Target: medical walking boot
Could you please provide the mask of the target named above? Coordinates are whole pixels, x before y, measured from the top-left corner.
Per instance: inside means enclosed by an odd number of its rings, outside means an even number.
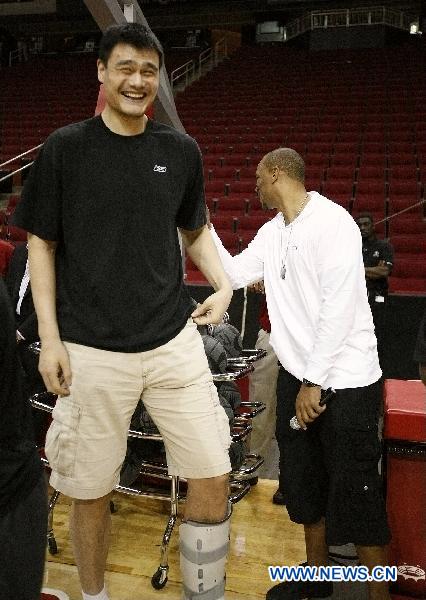
[[[227,516],[222,522],[212,524],[187,521],[181,524],[179,529],[180,539],[180,562],[183,581],[183,591],[182,600],[225,600],[225,566],[229,547],[231,506],[230,504]]]

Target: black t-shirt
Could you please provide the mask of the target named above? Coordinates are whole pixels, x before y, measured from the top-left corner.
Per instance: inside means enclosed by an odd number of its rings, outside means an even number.
[[[367,240],[363,239],[362,246],[364,267],[377,267],[380,261],[384,261],[389,268],[391,269],[393,265],[393,247],[387,242],[379,239]],[[385,296],[388,290],[388,280],[386,276],[382,278],[374,279],[367,278],[366,282],[369,299],[373,299],[376,296],[380,295]]]
[[[30,172],[14,217],[15,223],[41,238],[58,242],[56,254],[57,310],[60,332],[62,340],[113,351],[138,352],[153,349],[171,340],[182,328],[193,309],[189,295],[183,283],[181,255],[176,227],[193,230],[205,225],[205,207],[202,162],[199,148],[193,139],[165,125],[149,120],[143,134],[133,136],[121,136],[110,131],[99,116],[57,130],[47,140]]]
[[[0,276],[0,516],[16,505],[30,493],[40,478],[42,467],[32,436],[31,417],[29,403],[23,392],[23,373],[19,360],[16,339],[13,311],[4,282]]]
[[[422,364],[426,364],[426,310],[425,310],[420,326],[414,353],[414,360]]]

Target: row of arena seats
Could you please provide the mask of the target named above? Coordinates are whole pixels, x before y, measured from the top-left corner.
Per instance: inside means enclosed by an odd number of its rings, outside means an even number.
[[[424,54],[411,48],[306,52],[287,47],[245,47],[237,51],[229,58],[177,96],[176,101],[179,114],[188,132],[198,140],[203,154],[206,184],[206,200],[215,219],[230,218],[233,224],[222,233],[230,236],[229,241],[235,253],[247,243],[252,224],[245,217],[265,217],[254,191],[256,166],[265,153],[282,144],[295,148],[305,158],[308,189],[316,189],[342,204],[354,214],[365,209],[371,209],[376,221],[391,217],[386,223],[377,225],[379,236],[390,236],[399,257],[418,262],[417,249],[426,260],[420,236],[426,234],[423,208],[393,217],[393,213],[424,197],[426,154],[426,87],[418,76],[426,62]],[[12,150],[40,140],[58,126],[93,114],[98,88],[93,73],[93,55],[76,62],[67,59],[61,82],[54,76],[62,60],[46,61],[39,70],[32,65],[16,66],[1,72],[0,111],[4,114],[2,142],[9,155],[0,150],[0,158],[9,158]],[[7,213],[2,235],[16,243],[21,233],[7,227]],[[13,104],[14,80],[25,105],[25,111]],[[394,281],[402,280],[401,289],[410,289],[403,282],[417,277],[399,276],[394,273]],[[69,101],[65,110],[58,96],[58,89]],[[23,92],[29,81],[32,87],[32,97]],[[75,85],[76,77],[85,82],[83,88]],[[411,243],[417,252],[409,252]],[[420,286],[411,283],[413,291]]]
[[[392,284],[391,289],[395,290],[399,289],[413,291],[426,292],[426,263],[424,259],[426,252],[426,224],[424,220],[405,215],[396,217],[390,220],[390,227],[391,233],[390,240],[394,247],[396,257],[394,271],[391,280]],[[236,216],[234,211],[217,211],[212,207],[212,220],[225,246],[233,255],[244,249],[253,238],[260,227],[275,215],[274,211],[262,211],[260,205],[256,198],[257,210],[252,214],[241,214]],[[7,217],[3,211],[0,215],[0,238],[8,238],[1,240],[0,255],[0,272],[4,273],[14,246],[18,243],[26,243],[26,232],[19,228],[7,225]],[[187,265],[188,279],[199,280],[200,276],[197,272],[195,267],[190,261]],[[15,194],[10,197],[8,205],[8,216],[12,215],[20,196]],[[373,217],[377,220],[381,216],[373,212]],[[376,227],[378,231],[380,234],[380,227]],[[230,197],[224,200],[229,201]]]
[[[406,165],[415,169],[419,168],[423,170],[426,165],[426,153],[421,155],[417,155],[417,160],[409,156],[410,160],[406,160],[406,157],[402,155],[389,156],[381,153],[363,153],[362,155],[350,153],[330,154],[319,152],[306,151],[306,145],[295,142],[288,145],[304,157],[306,167],[311,166],[316,166],[326,168],[330,166],[336,166],[340,165],[351,166],[355,169],[362,166],[377,167],[384,169],[392,169],[396,167]],[[205,167],[231,166],[240,167],[244,167],[254,165],[256,166],[265,153],[275,149],[276,145],[270,144],[265,147],[263,152],[253,149],[250,154],[237,152],[234,148],[232,153],[226,154],[209,153],[208,151],[203,153],[203,161]]]
[[[311,177],[306,180],[306,186],[308,190],[316,190],[344,207],[352,213],[364,211],[370,211],[379,215],[381,219],[392,214],[402,211],[409,213],[413,217],[418,217],[419,221],[425,216],[424,189],[422,185],[414,180],[401,181],[396,179],[389,184],[375,179],[368,179],[358,182],[354,182],[350,179],[343,179],[321,180]],[[212,180],[206,183],[206,201],[210,210],[215,214],[231,211],[241,214],[249,214],[262,209],[256,197],[254,189],[255,183],[253,178],[227,183],[222,180]]]
[[[388,184],[399,182],[406,183],[407,181],[420,183],[426,181],[426,164],[419,168],[416,166],[403,164],[394,166],[390,168],[375,164],[363,164],[359,167],[352,164],[346,165],[339,164],[330,166],[325,166],[321,163],[317,164],[308,163],[306,170],[306,178],[322,181],[344,180],[356,183],[365,180],[371,180],[382,181]],[[238,167],[231,165],[216,165],[214,166],[205,166],[204,171],[206,183],[215,180],[219,180],[230,183],[249,179],[254,181],[255,177],[255,170],[254,166],[246,167]]]
[[[394,263],[392,274],[389,278],[389,291],[392,293],[403,293],[426,294],[426,262],[420,258],[397,256]],[[247,237],[245,238],[237,233],[232,233],[218,232],[224,244],[232,255],[238,254],[247,246],[250,241]],[[186,260],[186,269],[187,281],[190,283],[206,283],[205,279],[188,257]]]
[[[279,146],[294,147],[305,159],[307,189],[318,191],[347,208],[354,216],[365,210],[372,211],[379,237],[389,236],[397,254],[391,281],[391,289],[425,293],[426,227],[423,199],[426,180],[426,86],[418,78],[419,66],[425,66],[426,58],[421,49],[412,48],[323,51],[312,53],[292,48],[264,46],[240,49],[225,62],[177,97],[177,107],[188,132],[197,139],[203,155],[207,201],[215,226],[225,245],[233,255],[242,250],[271,213],[263,213],[254,191],[256,166],[265,153]],[[199,277],[195,266],[188,261],[188,277]],[[254,75],[249,80],[245,74],[253,71]],[[419,206],[404,211],[417,202]]]
[[[420,142],[410,148],[410,145],[401,142],[387,145],[375,142],[366,142],[362,144],[347,142],[315,142],[307,143],[301,135],[285,138],[280,137],[267,139],[256,136],[250,141],[237,140],[232,143],[224,142],[199,143],[202,153],[206,154],[227,155],[236,153],[250,155],[254,153],[264,153],[281,146],[293,147],[294,143],[301,150],[300,154],[321,154],[327,156],[352,156],[356,157],[371,156],[385,164],[387,162],[394,164],[416,164],[418,156],[423,163],[426,156],[426,142]]]

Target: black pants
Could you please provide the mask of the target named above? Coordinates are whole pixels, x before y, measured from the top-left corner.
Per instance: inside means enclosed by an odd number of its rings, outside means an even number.
[[[45,475],[42,470],[39,481],[28,496],[5,515],[0,518],[0,546],[1,550],[0,571],[0,598],[5,600],[10,598],[14,600],[39,600],[43,577],[45,557],[47,522],[47,499]]]
[[[313,524],[325,517],[327,544],[332,545],[351,543],[368,546],[387,544],[390,538],[382,492],[382,487],[377,467],[380,456],[380,447],[377,431],[377,417],[381,391],[381,382],[358,388],[337,389],[335,397],[327,405],[327,409],[304,430],[293,430],[288,423],[295,413],[295,401],[302,383],[280,367],[277,385],[277,417],[276,436],[280,452],[280,484],[290,519],[294,522],[302,524]]]
[[[375,296],[369,298],[369,302],[372,314],[377,342],[378,352],[380,365],[383,371],[386,355],[385,357],[386,349],[386,308],[387,298],[385,297],[383,302],[376,302]]]

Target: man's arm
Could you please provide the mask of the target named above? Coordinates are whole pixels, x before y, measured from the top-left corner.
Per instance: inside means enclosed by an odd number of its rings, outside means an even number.
[[[365,275],[367,279],[376,279],[388,277],[391,274],[393,265],[394,257],[394,253],[392,245],[390,243],[382,241],[380,245],[380,249],[379,260],[378,264],[374,267],[365,267]]]
[[[226,275],[207,226],[192,231],[180,229],[181,236],[186,250],[191,259],[198,267],[207,279],[214,289],[215,293],[208,297],[192,314],[195,322],[199,325],[204,325],[210,323],[217,323],[221,322],[224,314],[228,307],[232,297],[232,289],[229,280]]]
[[[41,342],[41,350],[39,364],[39,369],[47,389],[51,392],[60,395],[69,395],[69,387],[71,383],[71,373],[68,353],[60,338],[56,312],[56,287],[55,256],[57,243],[41,239],[35,235],[29,233],[28,240],[29,264],[30,268],[31,286],[34,304],[38,320],[39,334]]]
[[[264,279],[264,241],[259,231],[247,248],[243,250],[240,254],[233,256],[225,249],[220,239],[213,226],[210,229],[213,241],[217,250],[224,269],[231,283],[233,289],[239,289]]]
[[[378,279],[390,276],[391,268],[382,259],[377,266],[373,267],[365,267],[365,275],[367,279]]]

